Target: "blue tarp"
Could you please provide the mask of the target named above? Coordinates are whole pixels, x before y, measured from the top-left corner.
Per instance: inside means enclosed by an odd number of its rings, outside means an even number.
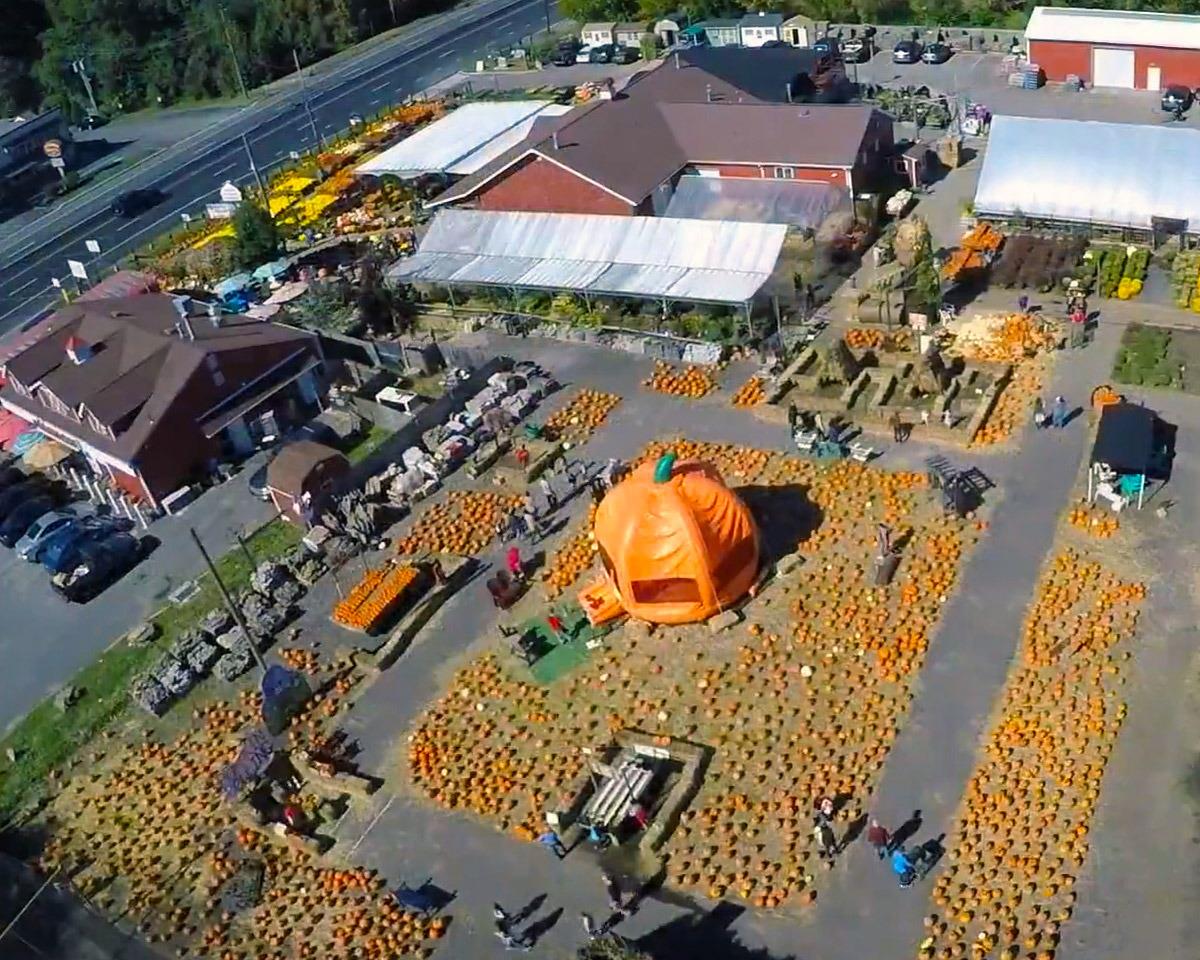
[[[213,288],[213,292],[218,296],[223,298],[242,290],[253,283],[254,279],[252,275],[248,273],[239,273],[217,283]]]

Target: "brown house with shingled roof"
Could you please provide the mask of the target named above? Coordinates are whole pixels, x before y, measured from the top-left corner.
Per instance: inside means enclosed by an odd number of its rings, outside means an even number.
[[[891,119],[867,105],[812,102],[824,91],[831,100],[845,75],[819,71],[815,55],[805,50],[769,48],[683,51],[630,82],[621,92],[591,102],[559,117],[538,119],[527,138],[431,201],[430,206],[453,204],[503,211],[625,215],[663,215],[681,177],[734,178],[826,184],[850,195],[874,188],[893,146]]]
[[[204,311],[188,298],[161,294],[78,302],[60,310],[44,325],[40,338],[0,363],[0,405],[82,454],[92,468],[134,499],[155,505],[218,461],[252,453],[257,437],[276,417],[298,419],[318,402],[317,370],[323,359],[317,338],[306,332],[274,323]]]

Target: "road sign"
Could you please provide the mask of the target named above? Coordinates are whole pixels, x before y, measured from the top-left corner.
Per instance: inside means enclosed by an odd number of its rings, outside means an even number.
[[[206,204],[205,208],[206,216],[210,219],[228,219],[233,218],[237,205],[234,201],[214,204]]]
[[[193,219],[191,214],[185,212],[180,214],[182,222],[185,224],[189,224]]]
[[[60,279],[53,276],[50,280],[51,285],[56,288],[61,288],[62,284]]]
[[[69,259],[67,262],[71,275],[76,278],[82,280],[88,280],[88,276],[85,264],[83,262]]]
[[[88,251],[93,254],[98,254],[102,251],[99,242],[93,239],[85,240],[85,246]]]
[[[51,157],[49,161],[51,166],[55,169],[60,170],[60,171],[65,169],[65,160],[60,157]]]
[[[244,199],[242,192],[236,185],[229,181],[226,181],[219,190],[219,196],[222,203],[229,204],[235,204],[240,202]]]
[[[43,148],[44,155],[52,159],[62,158],[63,148],[61,141],[54,139],[44,141]]]

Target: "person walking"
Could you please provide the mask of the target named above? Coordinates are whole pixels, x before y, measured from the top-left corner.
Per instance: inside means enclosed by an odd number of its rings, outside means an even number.
[[[1063,428],[1066,424],[1068,413],[1067,403],[1064,396],[1060,395],[1055,398],[1051,416],[1052,425],[1056,428]]]
[[[517,950],[523,952],[527,952],[531,949],[532,945],[525,936],[518,935],[514,935],[510,930],[503,926],[497,920],[495,934],[500,940],[506,950]]]
[[[827,824],[831,822],[834,812],[834,804],[833,799],[827,796],[823,796],[817,800],[815,807],[815,818],[818,823],[823,823]]]
[[[943,413],[942,419],[943,425],[947,428],[952,428],[954,424],[954,417],[949,407],[947,407]]]
[[[523,562],[520,555],[519,548],[514,545],[509,548],[506,555],[506,564],[509,572],[517,582],[523,583],[525,579],[525,574]]]
[[[602,877],[608,899],[609,907],[611,911],[621,911],[623,906],[621,888],[613,876],[606,872],[603,872]]]
[[[798,420],[798,410],[796,405],[794,402],[788,404],[787,413],[789,432],[793,433],[795,432]]]
[[[1029,296],[1022,294],[1018,299],[1018,304],[1019,312],[1023,314],[1028,313],[1029,301]]]
[[[558,506],[558,498],[548,478],[544,477],[539,480],[539,487],[545,499],[548,511],[553,511]]]
[[[511,928],[512,918],[499,903],[493,903],[493,915],[496,928],[508,932]]]
[[[567,639],[566,632],[566,628],[560,617],[556,613],[551,613],[546,617],[547,626],[561,643]]]
[[[834,863],[834,858],[837,852],[836,838],[832,829],[828,822],[823,820],[817,822],[814,827],[813,834],[820,857],[831,867]]]
[[[893,410],[889,417],[888,422],[892,430],[894,442],[899,443],[903,441],[903,425],[898,411]]]
[[[537,838],[539,843],[549,848],[559,860],[565,858],[567,854],[567,850],[563,844],[560,837],[555,830],[549,829]]]
[[[600,936],[600,932],[594,920],[589,913],[581,912],[580,917],[585,934],[590,941],[596,939]]]
[[[876,853],[878,858],[882,860],[887,856],[891,842],[890,833],[875,819],[871,819],[867,834],[867,840]]]

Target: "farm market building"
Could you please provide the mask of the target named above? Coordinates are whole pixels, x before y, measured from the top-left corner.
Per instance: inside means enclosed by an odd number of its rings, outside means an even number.
[[[1191,88],[1200,86],[1200,16],[1142,11],[1127,11],[1061,7],[1035,7],[1025,32],[1030,62],[1039,65],[1049,81],[1063,81],[1074,74],[1088,86],[1132,89],[1159,90],[1176,83]]]
[[[214,316],[195,308],[188,298],[148,292],[144,295],[74,303],[61,309],[42,325],[40,337],[3,361],[0,406],[81,454],[92,471],[135,499],[155,505],[222,459],[250,454],[264,431],[277,432],[281,424],[303,421],[319,399],[316,372],[323,359],[316,336],[301,330],[239,316]]]
[[[1058,119],[1001,116],[994,117],[975,198],[975,214],[983,219],[1069,225],[1090,229],[1105,228],[1128,235],[1163,237],[1172,234],[1200,234],[1200,187],[1193,178],[1179,175],[1200,153],[1200,130],[1180,126],[1144,125]]]

